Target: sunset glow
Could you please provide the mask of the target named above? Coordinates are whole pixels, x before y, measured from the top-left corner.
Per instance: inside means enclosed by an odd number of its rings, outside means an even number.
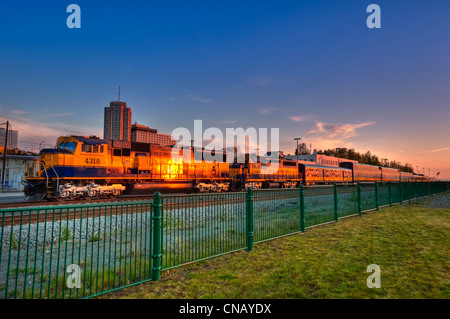
[[[0,123],[10,121],[13,130],[19,130],[19,148],[37,151],[40,147],[54,147],[58,137],[66,134],[103,136],[103,108],[117,98],[117,87],[121,85],[121,97],[133,110],[133,119],[166,134],[179,127],[192,128],[194,120],[201,119],[206,127],[229,128],[280,128],[280,150],[294,155],[296,136],[313,149],[352,148],[361,153],[369,151],[377,157],[412,165],[415,172],[450,180],[450,82],[449,1],[377,1],[383,12],[381,29],[369,29],[366,24],[368,2],[361,1],[194,1],[131,1],[108,1],[107,6],[102,2],[81,0],[76,2],[81,7],[81,29],[69,29],[66,25],[66,5],[56,1],[1,1],[0,10],[5,13],[0,21]],[[177,174],[177,165],[172,165],[167,174]]]

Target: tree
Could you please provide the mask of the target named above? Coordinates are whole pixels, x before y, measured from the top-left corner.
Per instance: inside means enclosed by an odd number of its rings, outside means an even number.
[[[298,149],[295,150],[295,155],[303,155],[310,154],[310,150],[307,147],[305,143],[302,143],[298,145]]]
[[[363,154],[357,152],[353,149],[341,148],[334,148],[336,149],[314,150],[317,154],[329,156],[333,156],[346,159],[358,161],[359,163],[377,166],[389,167],[399,169],[400,171],[413,173],[412,167],[407,164],[403,165],[395,160],[391,161],[383,158],[381,160],[377,155],[373,155],[369,150]],[[299,147],[300,150],[300,144]]]

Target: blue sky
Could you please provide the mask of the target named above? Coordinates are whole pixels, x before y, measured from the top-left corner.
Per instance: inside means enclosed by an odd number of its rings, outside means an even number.
[[[121,97],[133,110],[133,120],[167,133],[178,127],[192,128],[194,119],[202,119],[204,127],[280,127],[280,144],[285,153],[294,151],[294,137],[300,137],[314,148],[352,147],[361,152],[369,150],[381,157],[431,169],[450,179],[450,107],[450,18],[450,1],[379,1],[375,0],[319,1],[73,1],[1,1],[0,6],[0,121],[10,120],[22,142],[55,144],[56,136],[70,134],[102,134],[104,107],[117,98],[117,87],[121,85]],[[73,2],[81,7],[81,29],[68,29],[66,8]],[[368,29],[366,8],[373,2],[381,7],[381,29]]]

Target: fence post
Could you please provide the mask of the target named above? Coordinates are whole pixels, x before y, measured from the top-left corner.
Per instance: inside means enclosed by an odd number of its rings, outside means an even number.
[[[334,187],[334,218],[337,223],[338,221],[338,198],[337,185],[335,182]]]
[[[379,209],[379,204],[378,189],[378,183],[379,182],[375,181],[375,205],[377,212]]]
[[[408,199],[410,205],[411,203],[411,185],[409,179],[408,181]]]
[[[247,238],[246,236],[247,251],[252,251],[253,247],[253,233],[254,229],[253,214],[253,192],[251,187],[247,187],[246,200],[246,224]]]
[[[299,190],[300,198],[300,226],[301,232],[304,232],[305,230],[305,210],[304,191],[304,186],[302,185],[300,185],[300,192]]]
[[[418,183],[418,198],[422,197],[423,195],[422,196],[423,190],[423,182],[421,181],[419,182]]]
[[[388,184],[389,200],[389,205],[391,208],[392,204],[392,196],[391,187],[391,183],[389,180]]]
[[[357,211],[360,216],[362,216],[362,205],[361,190],[361,186],[359,182],[357,184]]]
[[[417,181],[414,181],[414,197],[415,199],[418,198],[418,185]]]
[[[400,205],[404,204],[403,203],[403,199],[402,188],[402,183],[403,182],[399,181],[399,191]]]
[[[152,274],[152,280],[157,282],[160,278],[161,266],[161,256],[162,258],[161,249],[161,239],[162,231],[161,218],[162,202],[161,197],[159,192],[155,192],[153,200],[153,209],[154,207],[153,214],[153,248],[152,257],[153,261]]]

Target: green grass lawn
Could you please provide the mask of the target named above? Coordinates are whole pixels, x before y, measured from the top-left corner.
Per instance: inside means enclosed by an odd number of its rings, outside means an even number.
[[[309,229],[303,233],[256,244],[252,252],[242,251],[162,272],[161,281],[145,283],[102,296],[100,298],[243,298],[435,298],[450,298],[450,209],[431,209],[419,204],[405,205],[365,213],[362,217],[357,216],[340,220],[339,222]],[[369,289],[366,284],[367,277],[372,273],[366,273],[367,265],[376,264],[381,267],[381,289]]]

